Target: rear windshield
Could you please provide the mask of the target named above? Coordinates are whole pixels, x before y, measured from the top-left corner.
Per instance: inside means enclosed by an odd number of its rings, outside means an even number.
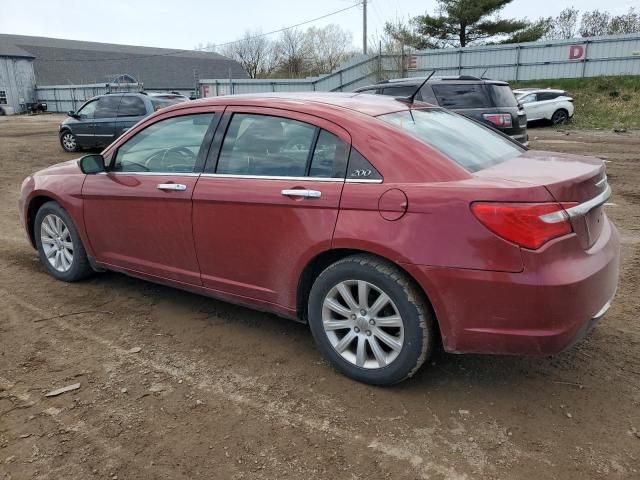
[[[433,109],[415,109],[387,114],[377,117],[382,120],[398,127],[436,149],[470,172],[475,172],[518,156],[524,151],[513,142],[494,131],[462,116],[445,110]]]
[[[496,85],[488,84],[487,86],[491,92],[495,103],[495,107],[516,107],[518,103],[511,88],[507,85]]]
[[[488,97],[483,84],[456,84],[444,83],[442,84],[434,84],[432,87],[439,105],[445,108],[484,108],[491,107],[491,101]]]

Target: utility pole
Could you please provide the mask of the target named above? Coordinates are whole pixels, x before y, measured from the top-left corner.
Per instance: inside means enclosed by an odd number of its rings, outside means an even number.
[[[363,0],[362,2],[363,6],[363,54],[367,55],[367,0]]]

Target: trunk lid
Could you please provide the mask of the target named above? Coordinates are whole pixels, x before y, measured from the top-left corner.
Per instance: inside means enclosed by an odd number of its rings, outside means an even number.
[[[499,178],[534,185],[543,185],[558,203],[573,202],[580,207],[570,210],[572,226],[583,248],[587,249],[593,245],[601,234],[604,220],[603,201],[588,203],[599,196],[601,201],[608,188],[604,164],[599,158],[551,152],[537,151],[528,151],[518,157],[474,173],[474,176],[485,178]]]

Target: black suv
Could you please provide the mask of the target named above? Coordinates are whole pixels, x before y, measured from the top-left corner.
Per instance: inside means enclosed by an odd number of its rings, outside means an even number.
[[[113,93],[96,96],[83,104],[77,112],[68,112],[69,118],[60,125],[59,138],[63,149],[69,152],[74,152],[81,148],[94,148],[105,147],[142,119],[161,108],[188,100],[185,96],[170,94],[122,93]]]
[[[508,83],[469,76],[456,76],[454,77],[435,77],[430,79],[417,94],[415,99],[430,103],[456,112],[489,125],[508,135],[522,144],[528,145],[527,120],[524,110],[515,97]],[[410,96],[426,78],[417,77],[382,81],[377,84],[356,89],[355,92],[388,95],[398,97]]]

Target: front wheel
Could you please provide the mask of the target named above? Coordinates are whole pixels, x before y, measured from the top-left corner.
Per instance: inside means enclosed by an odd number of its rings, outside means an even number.
[[[85,250],[76,228],[69,214],[56,202],[46,202],[38,211],[35,220],[34,235],[41,262],[50,274],[57,279],[68,282],[74,282],[89,276],[93,271],[91,267]]]
[[[75,135],[69,131],[64,131],[60,136],[60,142],[63,149],[68,152],[74,152],[78,151],[78,146],[77,139]]]
[[[407,275],[391,263],[370,255],[354,255],[334,263],[321,273],[311,289],[308,308],[310,328],[321,353],[342,373],[361,382],[378,385],[390,385],[401,381],[413,375],[433,351],[433,316],[423,294]]]

